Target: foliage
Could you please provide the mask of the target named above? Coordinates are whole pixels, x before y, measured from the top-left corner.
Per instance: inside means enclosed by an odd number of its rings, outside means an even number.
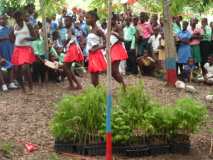
[[[113,143],[117,144],[119,143],[123,143],[127,142],[132,134],[132,129],[129,124],[129,115],[123,111],[121,107],[117,106],[113,108],[112,113],[112,129]],[[105,133],[106,125],[105,121],[102,122],[102,127],[99,131],[100,135],[104,138],[105,137]]]
[[[91,140],[94,140],[95,137],[98,133],[98,129],[100,128],[103,121],[106,101],[105,98],[106,97],[103,88],[98,88],[90,87],[78,96],[68,96],[64,98],[58,103],[57,107],[57,111],[55,114],[53,121],[51,123],[51,129],[53,134],[57,139],[62,140],[68,140],[77,142],[81,143],[85,143]]]
[[[143,82],[141,81],[136,85],[127,87],[128,92],[119,91],[114,97],[116,106],[112,108],[112,131],[113,143],[124,143],[129,141],[130,137],[134,137],[136,135],[164,135],[171,136],[177,134],[184,134],[189,135],[199,129],[205,121],[207,117],[207,108],[195,100],[188,98],[178,100],[173,106],[163,106],[157,103],[152,102],[149,96],[145,92]],[[105,132],[106,126],[105,122],[106,116],[105,112],[106,96],[105,92],[103,88],[96,88],[90,87],[78,96],[68,96],[64,98],[58,103],[56,112],[51,124],[51,130],[56,139],[70,141],[77,143],[97,143],[100,137],[101,138],[105,139]]]
[[[31,4],[35,2],[35,0],[1,0],[1,4],[0,9],[2,13],[6,13],[10,11],[12,11],[21,10],[22,8],[23,7],[27,5],[27,4]]]
[[[129,122],[131,126],[133,129],[138,128],[139,128],[144,118],[144,113],[150,110],[153,105],[156,105],[152,103],[151,102],[150,97],[146,94],[144,90],[144,86],[142,81],[140,81],[139,84],[138,84],[134,86],[129,86],[127,90],[129,91],[127,92],[120,91],[118,94],[118,97],[117,102],[119,105],[124,111],[125,112],[129,114]]]
[[[3,156],[10,157],[10,159],[12,154],[14,147],[13,149],[14,145],[13,147],[12,143],[8,142],[1,142],[0,147],[0,152],[1,152],[5,155]]]
[[[175,116],[178,121],[178,123],[177,127],[179,131],[187,134],[192,133],[193,133],[198,130],[204,120],[206,120],[207,116],[207,108],[203,105],[200,103],[192,99],[188,98],[184,99],[181,99],[177,101],[176,105]]]
[[[175,106],[157,107],[153,107],[151,111],[146,113],[145,112],[145,116],[143,124],[143,128],[146,134],[166,134],[168,135],[181,134],[179,133],[188,135],[198,130],[202,123],[206,120],[207,114],[207,109],[203,105],[198,102],[194,100],[189,98],[184,98],[186,99],[181,99],[176,102]]]
[[[107,19],[107,0],[92,0],[89,6],[89,8],[93,9],[97,9],[98,14],[101,21],[102,20]],[[114,3],[112,6],[112,8],[113,12],[117,13],[121,13],[119,12],[123,11],[123,7],[122,4],[118,3]]]
[[[61,11],[65,4],[66,0],[40,0],[40,5],[39,14],[42,14],[43,11],[43,14],[47,17],[51,17],[56,15],[56,13],[59,13]]]

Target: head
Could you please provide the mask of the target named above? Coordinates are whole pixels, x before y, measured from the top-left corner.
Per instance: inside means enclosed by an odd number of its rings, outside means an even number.
[[[43,25],[42,22],[39,21],[37,25],[39,28],[40,29],[42,29]]]
[[[72,25],[72,17],[68,16],[65,16],[65,24],[66,28],[70,28]]]
[[[5,15],[0,15],[0,25],[2,26],[6,26],[7,22],[7,19]]]
[[[14,13],[14,17],[15,19],[17,24],[20,25],[23,23],[24,19],[23,13],[19,11],[18,11]]]
[[[105,19],[101,25],[101,27],[105,30],[107,28],[107,24]]]
[[[144,50],[144,54],[143,55],[144,57],[148,57],[149,55],[149,54],[148,50]]]
[[[128,26],[131,24],[131,17],[129,17],[127,18],[126,19],[125,23],[127,27]]]
[[[191,65],[195,64],[194,63],[194,60],[191,56],[188,60],[188,64]]]
[[[113,13],[112,18],[112,26],[116,25],[116,24],[118,20],[118,15],[117,15]]]
[[[154,35],[158,35],[159,33],[159,28],[158,27],[154,27],[153,29]]]
[[[54,40],[55,40],[59,39],[59,35],[58,31],[55,31],[55,33],[54,31],[52,35],[53,39]]]
[[[35,12],[35,5],[33,4],[29,4],[28,3],[27,8],[29,14],[34,14]]]
[[[133,24],[136,26],[138,23],[139,19],[136,15],[133,19]]]
[[[207,18],[203,18],[201,21],[202,26],[204,26],[208,25],[208,19]]]
[[[197,22],[195,18],[192,18],[190,21],[190,25],[195,28],[197,23]]]
[[[141,12],[140,15],[140,19],[142,23],[143,23],[149,20],[149,17],[147,13],[143,12]]]
[[[80,22],[84,21],[84,15],[85,14],[81,13],[79,15],[79,20]]]
[[[99,19],[96,11],[95,10],[87,12],[86,19],[86,21],[88,25],[92,25],[96,24],[97,20]]]
[[[158,15],[154,14],[153,16],[152,14],[151,20],[150,20],[152,25],[155,26],[158,24]]]
[[[187,30],[188,24],[187,20],[186,22],[185,20],[183,23],[183,29],[184,31]]]

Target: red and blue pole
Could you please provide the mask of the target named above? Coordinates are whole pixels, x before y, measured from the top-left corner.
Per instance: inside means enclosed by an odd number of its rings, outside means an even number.
[[[111,30],[111,26],[112,8],[112,0],[108,0],[108,18],[107,31],[106,44],[107,62],[108,66],[107,64],[107,100],[106,117],[106,160],[112,160],[112,135],[111,120],[112,102],[112,76],[111,78],[112,72],[111,62],[110,49],[110,42]]]

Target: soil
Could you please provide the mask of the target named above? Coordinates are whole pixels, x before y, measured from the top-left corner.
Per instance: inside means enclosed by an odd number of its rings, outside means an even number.
[[[34,90],[32,95],[23,94],[21,90],[17,90],[6,93],[0,92],[0,144],[12,144],[12,147],[8,149],[9,151],[9,157],[0,147],[0,160],[73,160],[102,159],[105,157],[83,157],[76,155],[56,155],[53,149],[54,139],[49,130],[49,123],[55,111],[55,105],[64,95],[73,94],[77,94],[82,91],[69,91],[66,89],[68,85],[67,81],[60,83],[49,83],[44,85],[46,86],[35,85]],[[197,93],[193,94],[180,90],[171,87],[167,87],[164,82],[151,77],[144,77],[126,76],[125,79],[128,84],[136,84],[140,79],[144,80],[145,88],[151,97],[163,104],[170,104],[174,103],[176,99],[188,96],[195,98],[208,106],[209,112],[209,119],[206,126],[202,126],[201,131],[191,136],[192,150],[189,155],[166,155],[154,157],[143,157],[142,160],[209,160],[212,158],[208,154],[210,146],[210,139],[213,135],[208,130],[213,128],[213,104],[205,102],[205,96],[213,92],[213,87],[206,86],[201,84],[196,84]],[[26,143],[38,144],[38,150],[31,153],[26,153],[24,145]],[[81,81],[83,84],[84,88],[90,84],[89,76],[86,75]],[[113,80],[113,90],[115,91],[119,85]],[[106,82],[106,76],[101,76],[101,81],[104,85]],[[116,157],[113,159],[131,159],[126,157]]]

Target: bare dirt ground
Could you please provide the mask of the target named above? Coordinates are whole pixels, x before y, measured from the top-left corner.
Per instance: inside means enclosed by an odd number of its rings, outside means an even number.
[[[75,92],[66,90],[67,82],[57,84],[55,83],[49,83],[43,87],[35,85],[33,95],[29,95],[23,94],[20,90],[12,91],[5,93],[0,92],[0,148],[4,145],[4,149],[0,151],[0,160],[68,160],[105,159],[102,157],[91,157],[93,158],[67,155],[66,156],[56,155],[53,150],[54,140],[49,130],[49,123],[54,113],[54,109],[55,103],[65,95],[70,94],[78,94],[79,91]],[[144,79],[145,88],[151,97],[164,104],[169,104],[174,103],[175,100],[182,97],[190,96],[206,104],[209,110],[209,119],[206,126],[203,126],[200,132],[191,136],[192,146],[192,152],[188,155],[166,155],[154,157],[148,157],[138,158],[137,160],[141,159],[146,160],[208,160],[213,159],[208,154],[210,146],[210,137],[213,133],[209,133],[209,129],[213,127],[213,103],[205,103],[205,96],[208,94],[213,92],[213,87],[201,85],[195,85],[199,92],[193,95],[184,91],[177,90],[177,89],[165,86],[165,82],[160,81],[154,78],[148,77],[141,77],[127,76],[125,78],[128,84],[132,84],[137,83],[140,79]],[[30,142],[39,145],[39,150],[29,154],[24,150],[24,144],[28,142]],[[90,83],[88,76],[81,80],[85,88]],[[104,85],[106,81],[105,76],[101,76],[101,81]],[[117,83],[113,81],[114,91],[118,87]],[[115,157],[115,159],[131,159],[124,157]],[[5,152],[7,153],[5,157]]]

